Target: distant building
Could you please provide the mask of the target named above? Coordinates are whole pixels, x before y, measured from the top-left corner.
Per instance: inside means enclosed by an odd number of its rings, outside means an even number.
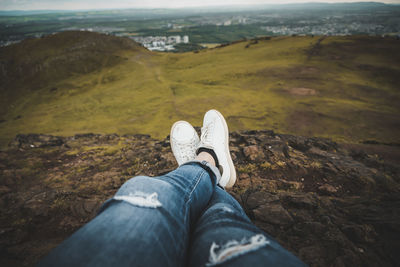
[[[189,43],[189,36],[185,35],[184,37],[183,35],[183,43]]]
[[[228,26],[232,24],[231,20],[226,20],[228,21],[225,21],[223,25],[226,26]]]
[[[177,36],[170,36],[168,37],[168,41],[166,41],[170,44],[174,44],[173,43],[177,44],[181,43],[181,38],[178,34]]]
[[[174,36],[167,36],[169,37],[163,36],[132,36],[128,37],[130,38],[137,42],[142,44],[145,47],[150,50],[155,51],[170,51],[175,49],[174,45],[181,43],[189,43],[189,38],[187,35],[183,36],[176,35]]]
[[[152,44],[153,47],[164,47],[165,46],[165,42],[161,41],[153,41]]]

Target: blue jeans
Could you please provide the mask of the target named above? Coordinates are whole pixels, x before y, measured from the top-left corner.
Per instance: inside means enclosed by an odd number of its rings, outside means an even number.
[[[40,262],[38,266],[203,266],[305,266],[302,262],[262,231],[252,224],[237,201],[215,183],[220,175],[218,169],[206,162],[192,161],[165,175],[153,178],[141,176],[129,180],[123,184],[114,197],[104,203],[98,215],[52,251]]]

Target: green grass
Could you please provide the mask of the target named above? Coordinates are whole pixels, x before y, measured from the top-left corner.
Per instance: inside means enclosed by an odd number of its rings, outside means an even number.
[[[35,90],[29,89],[29,79],[19,86],[20,90],[16,96],[2,98],[7,107],[1,115],[0,141],[3,146],[18,133],[46,133],[58,135],[70,135],[89,132],[102,133],[139,133],[150,134],[156,138],[163,138],[168,135],[172,122],[183,119],[200,126],[204,112],[212,108],[220,110],[226,117],[230,130],[257,129],[273,129],[279,132],[301,135],[330,137],[338,141],[355,142],[372,139],[387,143],[400,141],[399,113],[400,51],[397,40],[355,36],[357,37],[326,37],[313,55],[309,57],[309,52],[318,41],[319,37],[280,37],[260,41],[245,48],[251,41],[242,42],[221,48],[178,54],[149,52],[143,49],[117,49],[90,56],[88,61],[66,63],[65,68],[79,64],[90,66],[91,71],[69,75],[67,70],[53,79],[47,75],[42,75]],[[316,95],[298,95],[291,93],[293,88],[310,88],[316,91]],[[115,55],[119,59],[107,64],[102,61]],[[24,51],[18,51],[20,57],[25,57]],[[58,88],[54,93],[50,88]]]

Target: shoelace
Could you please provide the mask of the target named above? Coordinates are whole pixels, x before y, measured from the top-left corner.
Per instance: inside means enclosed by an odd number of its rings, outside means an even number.
[[[213,137],[213,133],[214,125],[216,125],[212,122],[206,125],[207,126],[202,127],[201,134],[201,143],[204,144],[212,144]]]
[[[179,153],[179,157],[184,161],[188,161],[193,160],[194,154],[195,156],[195,151],[197,147],[197,144],[195,139],[194,138],[191,142],[187,143],[181,143],[177,142],[176,145],[178,149]]]

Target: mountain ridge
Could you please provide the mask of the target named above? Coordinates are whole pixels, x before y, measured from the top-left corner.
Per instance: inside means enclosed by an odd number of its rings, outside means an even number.
[[[346,7],[353,6],[374,7],[374,8],[382,6],[397,6],[400,4],[393,3],[389,3],[370,1],[363,1],[347,3],[335,3],[313,2],[308,2],[306,1],[302,3],[282,4],[264,4],[242,5],[231,5],[207,6],[189,7],[167,8],[123,8],[115,9],[111,8],[107,9],[75,9],[63,10],[59,9],[39,10],[20,10],[16,9],[12,10],[6,10],[0,11],[0,16],[43,15],[41,14],[62,13],[87,12],[94,12],[115,11],[123,11],[127,12],[137,10],[194,10],[203,9],[209,11],[210,9],[214,10],[220,8],[229,8],[233,9],[240,8],[244,8],[250,10],[257,8],[292,8],[297,8],[303,6],[307,8],[314,7],[312,8],[329,7]]]

